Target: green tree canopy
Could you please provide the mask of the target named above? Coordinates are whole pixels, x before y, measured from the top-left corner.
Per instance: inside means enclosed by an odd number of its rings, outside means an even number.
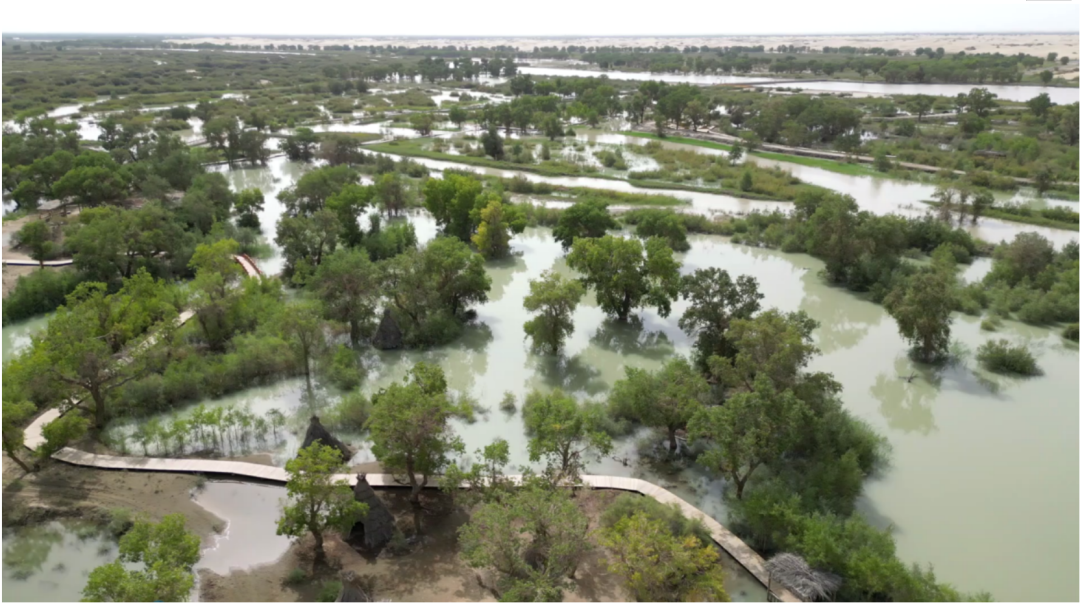
[[[691,535],[676,535],[671,533],[666,523],[652,519],[640,512],[623,518],[613,526],[600,532],[600,543],[611,552],[613,559],[607,562],[609,570],[624,578],[626,587],[636,601],[730,601],[724,588],[722,567],[717,549]]]
[[[408,478],[411,488],[411,500],[418,503],[420,493],[430,477],[439,474],[448,466],[450,453],[462,450],[461,440],[454,434],[448,421],[454,409],[446,394],[445,378],[438,367],[418,362],[403,383],[394,383],[373,397],[374,409],[366,424],[371,433],[372,451],[386,471]]]
[[[712,356],[733,357],[736,349],[726,336],[732,320],[749,318],[760,309],[760,301],[764,296],[759,292],[756,278],[746,275],[740,276],[733,281],[725,270],[718,268],[700,269],[682,278],[681,292],[690,304],[679,321],[679,327],[696,338],[694,342],[694,359],[700,370],[707,369],[707,360]]]
[[[605,236],[608,230],[615,229],[618,225],[607,209],[607,204],[600,200],[587,198],[572,205],[566,209],[560,214],[557,225],[553,229],[553,235],[556,241],[560,242],[565,250],[569,250],[576,238],[597,238]]]
[[[565,480],[575,484],[585,467],[587,455],[603,456],[609,454],[612,446],[610,438],[600,427],[600,419],[596,407],[583,407],[572,397],[557,389],[547,394],[536,391],[530,392],[523,407],[523,416],[526,432],[530,437],[528,448],[531,462],[547,459],[548,472],[554,484],[562,484]]]
[[[106,601],[127,602],[150,601],[187,601],[194,585],[193,567],[200,557],[200,538],[186,530],[184,515],[169,514],[156,524],[140,519],[119,541],[120,558],[113,562],[92,570],[83,591],[83,601]],[[139,569],[127,569],[124,564],[139,564]]]
[[[287,501],[283,507],[277,526],[277,534],[299,538],[310,532],[315,540],[314,566],[325,565],[324,536],[327,532],[347,533],[368,511],[367,505],[355,500],[352,489],[347,482],[335,480],[336,472],[343,470],[344,466],[340,453],[332,447],[316,442],[299,450],[296,458],[287,462],[285,468],[289,478],[286,483]]]
[[[578,280],[565,278],[552,270],[547,270],[537,279],[529,282],[530,292],[524,299],[524,310],[540,313],[525,323],[524,328],[527,337],[531,338],[534,346],[540,349],[555,354],[561,349],[565,340],[574,333],[573,315],[579,302],[584,295],[586,289]]]
[[[709,386],[702,375],[696,371],[684,357],[677,356],[666,363],[657,371],[651,373],[641,369],[625,367],[625,377],[614,384],[609,399],[609,404],[616,415],[628,417],[644,425],[663,430],[667,437],[670,451],[677,451],[676,431],[685,428],[688,422],[706,402],[709,394]]]
[[[670,312],[672,302],[679,296],[679,263],[674,259],[672,249],[660,238],[649,238],[643,245],[641,241],[608,235],[598,239],[576,239],[567,260],[568,265],[582,274],[582,282],[596,291],[596,296],[601,308],[607,313],[614,315],[621,321],[625,322],[633,310],[646,305],[655,306],[660,315],[666,317]]]

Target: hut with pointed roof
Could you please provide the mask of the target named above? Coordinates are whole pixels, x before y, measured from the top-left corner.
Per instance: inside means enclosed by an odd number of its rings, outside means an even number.
[[[353,489],[354,497],[356,501],[364,503],[368,509],[367,513],[355,523],[349,535],[349,542],[368,551],[377,552],[389,542],[395,533],[395,521],[393,516],[382,501],[376,494],[366,479],[366,474],[358,474],[356,484]]]
[[[331,447],[337,450],[341,455],[343,462],[346,462],[352,458],[353,452],[350,448],[335,437],[321,424],[318,416],[313,415],[311,419],[300,449],[306,448],[318,440],[322,445]]]

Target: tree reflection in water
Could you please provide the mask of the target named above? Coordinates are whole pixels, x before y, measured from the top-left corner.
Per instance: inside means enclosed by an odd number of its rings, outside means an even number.
[[[670,357],[674,352],[674,345],[665,333],[661,331],[645,331],[643,322],[639,316],[633,316],[624,324],[610,317],[602,321],[590,341],[599,348],[622,355],[637,355],[648,359],[662,361]]]

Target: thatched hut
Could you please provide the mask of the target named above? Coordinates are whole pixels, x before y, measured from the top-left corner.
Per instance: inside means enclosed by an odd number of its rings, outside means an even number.
[[[403,342],[403,333],[397,321],[394,317],[389,308],[386,308],[379,325],[372,339],[371,343],[374,348],[381,350],[389,350],[402,348]]]
[[[831,573],[813,569],[802,557],[791,553],[780,553],[769,559],[766,563],[766,569],[769,574],[770,581],[775,580],[784,586],[803,601],[815,601],[830,600],[840,587],[842,583],[841,577]]]
[[[368,512],[358,521],[354,525],[349,535],[349,542],[369,551],[377,552],[391,540],[395,531],[395,524],[394,517],[379,498],[367,481],[365,474],[358,474],[356,484],[353,490],[355,500],[368,506]]]
[[[311,419],[300,449],[306,448],[318,440],[322,445],[332,447],[338,451],[342,457],[342,461],[348,461],[353,456],[353,452],[350,448],[335,437],[321,424],[318,416],[313,415]]]

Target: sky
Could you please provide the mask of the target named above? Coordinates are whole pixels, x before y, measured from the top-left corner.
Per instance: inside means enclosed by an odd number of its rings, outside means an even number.
[[[100,33],[391,36],[582,36],[793,34],[1040,32],[1075,33],[1080,30],[1080,0],[905,0],[886,3],[875,0],[744,0],[740,2],[713,0],[646,1],[642,0],[543,0],[531,3],[520,0],[332,0],[239,2],[235,0],[188,0],[172,4],[140,0],[51,0],[45,5],[15,0],[6,4],[2,17],[3,33]]]

